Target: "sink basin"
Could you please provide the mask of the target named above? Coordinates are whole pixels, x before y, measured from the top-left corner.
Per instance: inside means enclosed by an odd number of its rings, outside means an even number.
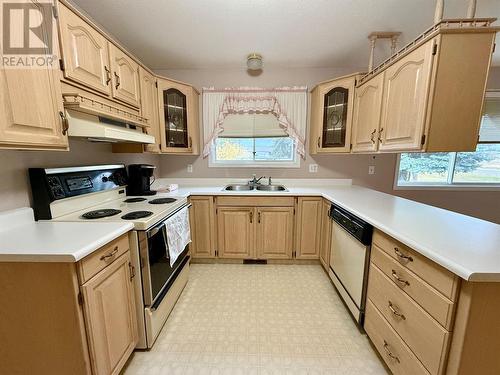
[[[258,190],[265,191],[286,191],[287,189],[282,185],[260,185],[256,186],[257,191]]]
[[[232,184],[225,186],[223,190],[228,191],[249,191],[254,189],[253,186],[246,184]]]

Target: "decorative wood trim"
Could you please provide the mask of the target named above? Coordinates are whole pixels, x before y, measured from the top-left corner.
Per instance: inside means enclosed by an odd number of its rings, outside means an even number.
[[[394,54],[392,55],[361,78],[358,82],[358,86],[365,82],[387,68],[395,62],[410,53],[418,47],[439,34],[450,33],[461,33],[466,32],[470,33],[479,32],[484,33],[500,31],[500,27],[490,26],[497,18],[477,18],[473,19],[467,18],[463,19],[444,19],[434,25],[426,30]]]
[[[86,96],[80,93],[63,93],[63,99],[64,107],[68,109],[72,109],[77,111],[95,115],[101,115],[116,120],[125,122],[143,128],[149,128],[148,119],[133,113],[126,111],[92,98]]]

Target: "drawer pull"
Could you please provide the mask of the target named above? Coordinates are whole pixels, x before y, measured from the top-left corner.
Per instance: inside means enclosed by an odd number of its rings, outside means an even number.
[[[397,317],[403,319],[401,320],[406,320],[406,318],[402,313],[398,312],[396,308],[392,303],[393,302],[389,301],[388,306],[388,307],[393,314],[394,315]]]
[[[402,260],[410,262],[414,261],[412,260],[414,259],[410,256],[404,254],[400,251],[398,247],[394,247],[394,251],[397,256]]]
[[[135,276],[135,268],[131,263],[130,261],[128,264],[129,265],[130,273],[130,281],[132,281]]]
[[[114,246],[116,247],[111,252],[100,257],[100,260],[106,260],[106,259],[114,257],[118,251],[118,246]]]
[[[388,343],[384,340],[384,346],[383,346],[386,353],[390,358],[395,360],[396,362],[400,363],[400,362],[399,358],[390,351]]]
[[[407,286],[411,285],[410,284],[408,281],[403,279],[399,276],[398,275],[395,270],[392,270],[392,275],[394,279],[398,282],[402,284],[402,287]]]

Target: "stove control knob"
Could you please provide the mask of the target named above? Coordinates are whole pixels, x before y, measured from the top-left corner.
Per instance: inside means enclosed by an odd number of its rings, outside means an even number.
[[[106,183],[106,182],[110,181],[110,178],[107,176],[103,176],[102,178],[102,182]]]

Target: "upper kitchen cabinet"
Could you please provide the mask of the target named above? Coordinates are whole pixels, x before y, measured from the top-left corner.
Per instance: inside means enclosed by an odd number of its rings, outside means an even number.
[[[109,47],[112,76],[112,92],[113,98],[120,100],[136,107],[140,106],[139,68],[139,65],[131,58],[120,49],[109,42]]]
[[[64,5],[59,2],[59,22],[64,75],[65,78],[83,85],[100,93],[107,95],[111,95],[111,83],[112,77],[109,57],[108,40],[101,34],[79,16]]]
[[[486,26],[465,28],[451,25],[445,27],[438,24],[435,29],[418,38],[363,78],[356,90],[355,109],[353,129],[353,152],[400,152],[405,151],[428,152],[474,151],[477,143],[484,95],[495,37],[496,29]]]
[[[198,109],[199,103],[199,94],[192,86],[161,78],[158,78],[158,97],[160,109],[160,125],[162,148],[162,153],[187,154],[195,155],[199,154],[199,113]]]
[[[147,131],[150,135],[154,136],[156,141],[155,144],[145,145],[145,151],[156,153],[161,152],[161,143],[160,130],[159,117],[158,102],[157,81],[156,77],[141,67],[139,69],[140,85],[141,107],[141,116],[148,120],[149,127]]]
[[[312,90],[311,107],[310,148],[310,154],[325,153],[350,152],[351,130],[353,107],[354,90],[357,80],[362,76],[356,73],[351,75],[328,81],[319,84]]]
[[[354,106],[352,144],[352,152],[375,152],[378,147],[378,132],[380,128],[381,103],[382,99],[384,72],[371,80],[356,88]]]
[[[41,66],[29,69],[7,68],[1,65],[0,73],[0,148],[25,149],[53,149],[67,150],[68,146],[67,133],[67,124],[63,111],[63,105],[59,80],[60,76],[59,71],[50,66]],[[57,56],[57,37],[55,34],[52,54]],[[46,38],[52,33],[44,32],[39,34]],[[3,55],[0,47],[0,57],[3,61]],[[40,19],[40,25],[44,25]],[[36,17],[36,12],[32,17]]]

